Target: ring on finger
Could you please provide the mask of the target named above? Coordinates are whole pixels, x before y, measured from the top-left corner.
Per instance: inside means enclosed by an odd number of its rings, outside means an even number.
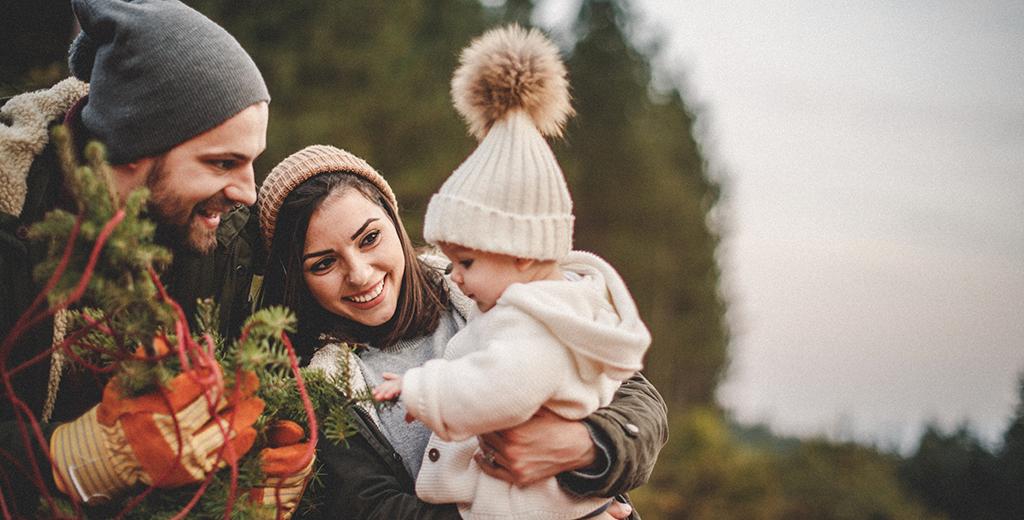
[[[494,452],[490,450],[485,450],[483,454],[485,460],[492,466],[497,466],[497,461],[496,463]]]

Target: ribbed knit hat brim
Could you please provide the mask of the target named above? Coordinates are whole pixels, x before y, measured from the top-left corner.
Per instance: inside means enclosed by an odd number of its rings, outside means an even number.
[[[571,251],[574,220],[573,215],[518,215],[479,205],[472,201],[442,194],[435,194],[431,199],[428,212],[430,225],[425,223],[425,240],[433,244],[445,243],[458,245],[475,250],[537,260],[559,260]],[[431,231],[443,229],[441,233],[427,233],[427,225]],[[454,223],[450,225],[438,224],[442,222]]]
[[[384,178],[364,160],[344,150],[328,145],[312,145],[294,153],[275,166],[260,187],[258,205],[261,232],[268,247],[271,245],[280,208],[287,196],[299,185],[318,174],[332,172],[346,172],[360,176],[378,188],[390,204],[397,210],[397,200],[390,186]]]

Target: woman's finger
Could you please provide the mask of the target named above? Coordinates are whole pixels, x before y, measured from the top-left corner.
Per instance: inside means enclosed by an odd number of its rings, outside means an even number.
[[[617,499],[613,499],[611,504],[606,511],[612,517],[619,520],[623,520],[629,517],[632,511],[632,507],[628,503],[621,502]]]
[[[498,452],[503,452],[508,443],[500,432],[489,432],[491,433],[482,434],[477,436],[478,442],[482,450],[483,449],[488,448]]]
[[[508,482],[514,482],[514,477],[509,470],[498,464],[492,464],[486,459],[484,457],[482,453],[477,453],[473,458],[484,473],[492,477]]]

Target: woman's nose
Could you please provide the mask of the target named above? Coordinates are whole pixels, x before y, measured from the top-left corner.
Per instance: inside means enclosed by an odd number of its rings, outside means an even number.
[[[347,280],[350,286],[354,288],[365,288],[365,285],[371,281],[370,278],[372,274],[373,270],[371,266],[368,262],[353,262],[350,266],[347,276]]]

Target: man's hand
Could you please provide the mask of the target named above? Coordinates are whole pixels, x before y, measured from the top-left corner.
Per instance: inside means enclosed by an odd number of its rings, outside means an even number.
[[[478,436],[481,449],[475,460],[486,474],[519,486],[525,486],[556,475],[560,473],[585,467],[593,463],[596,455],[596,449],[588,429],[582,422],[564,419],[543,408],[529,420],[515,427]]]
[[[264,512],[274,515],[268,518],[281,519],[290,519],[298,507],[300,500],[313,473],[315,454],[301,426],[291,420],[278,420],[268,427],[268,441],[271,446],[260,451],[261,467],[265,477],[259,486],[249,490],[250,501],[267,506]]]
[[[264,403],[253,395],[258,385],[255,373],[243,372],[235,388],[224,395],[202,382],[210,372],[197,369],[197,373],[181,374],[171,380],[167,387],[153,393],[130,398],[122,396],[115,380],[106,385],[101,403],[79,418],[56,428],[50,440],[55,483],[62,492],[74,494],[87,503],[101,503],[109,500],[138,483],[168,488],[200,482],[210,473],[224,466],[229,459],[237,460],[250,448],[256,436],[252,425],[262,412]]]

